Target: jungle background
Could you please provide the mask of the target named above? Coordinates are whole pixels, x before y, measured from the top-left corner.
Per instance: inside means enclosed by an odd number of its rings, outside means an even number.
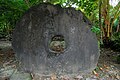
[[[31,7],[37,5],[41,3],[50,3],[55,5],[59,5],[64,8],[71,7],[75,8],[76,10],[80,10],[85,14],[92,24],[92,26],[91,31],[95,33],[97,37],[99,46],[101,53],[101,54],[100,58],[99,63],[103,63],[105,68],[105,65],[108,63],[114,64],[118,66],[120,66],[120,0],[0,0],[0,41],[12,41],[12,37],[11,37],[15,26],[16,24],[27,10]],[[6,54],[2,54],[2,52],[0,56],[6,56]],[[6,51],[6,52],[11,53],[10,51]],[[1,48],[0,50],[2,50]],[[2,59],[1,57],[0,59]]]

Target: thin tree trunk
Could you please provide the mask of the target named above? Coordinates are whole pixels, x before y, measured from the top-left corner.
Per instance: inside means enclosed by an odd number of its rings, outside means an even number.
[[[101,33],[100,38],[100,43],[102,44],[103,43],[102,40],[102,31],[101,18],[101,6],[102,2],[103,1],[99,0],[99,26],[101,30],[100,33]]]
[[[107,19],[107,36],[109,39],[110,35],[110,22],[109,9],[109,0],[107,0],[107,17],[106,15]]]
[[[119,32],[119,26],[118,24],[116,32]]]

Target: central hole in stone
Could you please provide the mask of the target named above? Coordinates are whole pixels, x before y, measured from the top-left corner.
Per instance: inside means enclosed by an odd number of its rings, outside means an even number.
[[[60,35],[56,35],[52,37],[49,45],[50,51],[56,53],[60,53],[64,51],[66,47],[66,42],[65,44],[64,36]]]

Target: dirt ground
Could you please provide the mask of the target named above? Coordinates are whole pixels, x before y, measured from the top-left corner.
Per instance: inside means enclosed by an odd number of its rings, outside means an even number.
[[[98,63],[98,64],[95,70],[89,74],[85,75],[79,75],[74,79],[77,80],[120,80],[120,64],[117,63],[116,57],[119,55],[120,55],[120,52],[117,52],[110,49],[101,48],[100,51],[100,57]],[[0,69],[5,68],[5,66],[12,65],[12,67],[17,67],[19,63],[18,62],[15,58],[15,54],[12,49],[11,44],[11,42],[7,41],[0,41]],[[68,76],[67,78],[65,77],[62,79],[55,79],[58,80],[71,80],[73,79],[68,79]]]

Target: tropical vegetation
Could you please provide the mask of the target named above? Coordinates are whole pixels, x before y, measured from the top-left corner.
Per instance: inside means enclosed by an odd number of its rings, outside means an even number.
[[[109,2],[113,0],[0,0],[0,38],[10,38],[11,35],[14,28],[16,24],[24,13],[31,7],[41,3],[50,3],[55,5],[57,4],[62,5],[60,6],[64,8],[69,7],[73,7],[77,10],[81,10],[89,19],[93,25],[94,26],[90,29],[95,33],[96,33],[97,37],[98,37],[98,41],[105,46],[109,46],[113,43],[116,47],[120,46],[120,3],[119,1],[116,5],[112,6]],[[116,1],[118,0],[114,0]]]

